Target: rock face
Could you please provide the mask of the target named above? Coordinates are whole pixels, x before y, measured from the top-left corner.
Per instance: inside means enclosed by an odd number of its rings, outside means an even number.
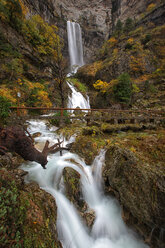
[[[163,210],[165,202],[165,178],[163,175],[161,168],[157,168],[153,169],[150,165],[138,160],[132,152],[126,149],[122,149],[116,146],[112,146],[106,153],[105,160],[105,166],[103,170],[103,176],[105,184],[105,189],[107,193],[113,193],[118,198],[120,202],[123,207],[123,217],[126,222],[132,226],[134,226],[139,232],[145,236],[145,240],[153,247],[159,248],[163,247],[163,240],[162,233],[164,229],[164,221]]]

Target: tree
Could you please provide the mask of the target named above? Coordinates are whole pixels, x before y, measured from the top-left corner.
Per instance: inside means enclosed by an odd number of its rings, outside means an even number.
[[[64,88],[64,86],[66,78],[67,73],[66,72],[67,65],[66,61],[63,56],[61,50],[63,45],[59,38],[59,40],[56,43],[56,47],[57,55],[55,61],[55,62],[52,66],[54,70],[54,72],[56,76],[55,81],[58,85],[60,93],[61,101],[61,107],[64,108],[65,106]]]
[[[132,29],[133,31],[134,26],[134,22],[131,18],[127,18],[125,22],[124,28],[124,32],[129,33]]]
[[[9,23],[12,27],[17,29],[17,31],[20,31],[22,27],[22,23],[23,17],[22,8],[18,0],[7,0],[5,5],[8,15],[8,21]]]
[[[115,35],[116,33],[118,37],[122,32],[123,30],[123,24],[120,19],[117,21],[117,23],[115,27]]]
[[[132,86],[129,74],[128,73],[125,73],[121,74],[118,78],[118,82],[115,86],[114,84],[113,91],[114,95],[117,101],[121,102],[122,103],[128,103],[126,104],[130,103],[131,98],[132,94]]]

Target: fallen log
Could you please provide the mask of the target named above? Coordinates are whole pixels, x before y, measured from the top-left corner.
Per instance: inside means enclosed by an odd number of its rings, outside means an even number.
[[[21,126],[14,126],[16,127],[11,126],[13,127],[1,128],[0,126],[0,154],[4,154],[9,151],[11,152],[15,152],[25,159],[25,160],[34,161],[40,164],[45,169],[46,169],[45,165],[48,163],[47,157],[49,153],[55,153],[59,151],[66,150],[70,150],[67,148],[60,147],[60,146],[63,141],[59,142],[49,147],[49,142],[48,140],[46,141],[42,152],[38,151],[35,147],[33,142],[33,138],[31,136],[25,128]]]

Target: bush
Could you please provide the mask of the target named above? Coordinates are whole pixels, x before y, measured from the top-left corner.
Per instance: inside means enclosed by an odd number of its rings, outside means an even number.
[[[144,38],[143,38],[141,42],[142,42],[143,45],[145,45],[150,41],[152,37],[151,38],[151,34],[146,34]]]
[[[131,50],[133,45],[129,43],[126,43],[125,48],[126,49]]]
[[[0,96],[0,118],[4,119],[3,120],[9,116],[9,113],[10,109],[9,108],[11,105],[10,101],[6,98],[2,96]]]
[[[113,91],[114,95],[117,101],[121,102],[122,103],[128,103],[126,104],[130,103],[132,94],[132,86],[129,74],[128,73],[125,73],[121,74],[118,78],[118,82],[115,86],[114,84]]]

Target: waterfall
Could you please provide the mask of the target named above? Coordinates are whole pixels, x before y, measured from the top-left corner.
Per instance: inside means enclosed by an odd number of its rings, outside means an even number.
[[[69,53],[70,57],[71,71],[75,73],[76,72],[78,67],[82,66],[84,64],[83,57],[83,53],[82,38],[81,29],[79,24],[74,22],[68,21],[67,20],[67,25],[68,41]]]
[[[77,23],[69,21],[67,21],[68,44],[70,58],[71,72],[72,73],[76,73],[78,68],[84,64],[83,59],[83,54],[82,37],[80,25]],[[86,98],[79,92],[75,89],[75,88],[71,83],[67,82],[71,90],[72,91],[71,96],[68,97],[68,103],[67,107],[70,108],[76,108],[78,107],[84,109],[90,109],[89,97],[87,95]],[[67,75],[70,76],[70,74]]]
[[[78,107],[84,109],[90,109],[89,97],[87,95],[86,98],[79,92],[77,91],[73,85],[68,82],[67,82],[72,92],[71,96],[68,96],[68,103],[67,107],[70,108],[76,108]]]
[[[119,205],[115,199],[110,197],[105,196],[102,186],[102,178],[101,173],[104,162],[105,151],[101,150],[100,154],[95,159],[92,166],[86,165],[84,161],[74,154],[66,151],[61,157],[60,154],[53,154],[48,157],[47,169],[45,170],[38,164],[34,162],[29,162],[28,164],[22,165],[22,169],[29,171],[26,181],[36,181],[43,189],[51,194],[55,198],[57,206],[57,222],[58,236],[63,248],[148,248],[131,230],[127,228],[122,219]],[[91,230],[86,226],[73,204],[66,198],[63,181],[62,172],[65,167],[70,167],[76,170],[80,175],[83,198],[86,202],[89,208],[94,210],[96,216]],[[56,142],[56,139],[60,137],[56,134],[55,134],[53,129],[49,130],[45,121],[29,121],[29,130],[32,134],[42,129],[42,135],[35,139],[39,143],[43,143],[46,138],[51,142]],[[79,167],[72,163],[73,160],[82,166]]]

